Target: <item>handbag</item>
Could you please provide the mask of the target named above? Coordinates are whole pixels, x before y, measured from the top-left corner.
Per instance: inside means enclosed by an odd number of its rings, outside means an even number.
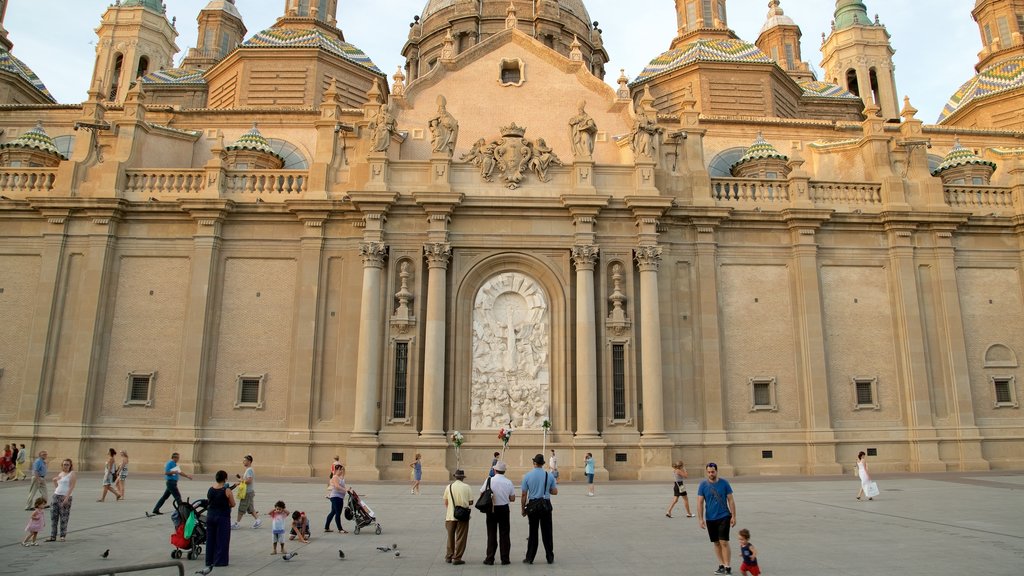
[[[453,512],[453,516],[456,521],[469,521],[471,514],[471,508],[459,506],[454,504],[454,496],[452,492],[451,483],[449,486],[449,490],[451,498],[451,502],[454,506]]]
[[[870,498],[872,498],[879,495],[879,489],[876,481],[870,481],[864,485],[864,489],[865,495]]]
[[[485,489],[481,493],[474,506],[483,513],[487,514],[493,512],[493,492],[491,488],[491,480],[488,478]]]
[[[525,510],[527,515],[530,515],[541,512],[551,512],[553,509],[549,498],[535,498],[530,500],[526,503]],[[548,490],[548,482],[550,478],[545,473],[545,486],[544,493],[547,494]]]

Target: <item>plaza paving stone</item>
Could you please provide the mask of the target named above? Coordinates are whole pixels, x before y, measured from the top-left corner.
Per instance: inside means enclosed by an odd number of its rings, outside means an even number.
[[[465,566],[444,563],[443,484],[424,485],[420,496],[411,495],[405,482],[351,482],[374,510],[384,531],[380,536],[365,528],[360,534],[322,533],[328,507],[324,481],[258,478],[256,501],[261,512],[269,510],[276,499],[284,500],[290,510],[305,510],[311,518],[314,536],[308,546],[289,541],[288,550],[300,552],[290,563],[271,555],[269,518],[261,529],[251,529],[251,518],[231,535],[231,566],[214,570],[216,575],[416,575],[420,574],[525,575],[706,575],[717,567],[706,535],[678,504],[671,519],[664,516],[671,494],[671,483],[611,482],[597,485],[597,496],[587,498],[585,484],[564,483],[554,501],[555,563],[528,565],[522,564],[528,525],[514,506],[511,566],[483,566],[486,533],[482,515],[474,511]],[[1024,471],[879,475],[881,494],[874,502],[856,502],[857,480],[852,477],[731,477],[738,509],[738,527],[748,528],[759,551],[764,574],[817,575],[946,575],[961,574],[1020,575],[1024,558]],[[100,475],[86,472],[78,480],[67,542],[21,547],[29,512],[24,512],[28,482],[0,482],[0,501],[7,519],[0,527],[0,574],[46,575],[170,560],[171,515],[147,518],[145,514],[164,490],[158,475],[135,474],[129,479],[127,500],[98,503]],[[182,494],[193,498],[205,496],[209,478],[181,481]],[[187,575],[203,567],[203,560],[182,560]],[[739,552],[734,530],[732,572],[738,574]],[[397,544],[400,557],[376,548]],[[687,483],[694,511],[696,482]],[[174,568],[135,574],[177,574]],[[466,480],[479,487],[482,476]],[[112,550],[108,559],[100,558],[106,548]],[[345,550],[346,560],[339,559],[338,550]]]

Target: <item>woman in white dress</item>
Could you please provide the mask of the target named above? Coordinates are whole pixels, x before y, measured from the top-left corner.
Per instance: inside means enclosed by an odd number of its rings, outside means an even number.
[[[857,469],[857,473],[860,480],[860,488],[857,496],[857,500],[862,500],[862,498],[865,494],[866,487],[871,481],[866,462],[866,453],[862,451],[858,453]],[[874,498],[868,497],[868,501]]]

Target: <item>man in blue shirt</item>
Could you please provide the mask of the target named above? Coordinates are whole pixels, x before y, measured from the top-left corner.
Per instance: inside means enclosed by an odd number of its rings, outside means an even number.
[[[173,503],[176,504],[181,501],[181,496],[177,486],[179,476],[184,476],[191,480],[193,477],[181,470],[178,464],[180,455],[176,452],[171,455],[171,459],[167,462],[164,469],[166,485],[165,491],[154,507],[153,514],[162,514],[160,508],[168,498],[173,496]]]
[[[529,534],[526,555],[523,562],[529,564],[533,563],[538,547],[538,528],[540,529],[548,564],[554,563],[553,542],[552,512],[550,504],[550,497],[558,493],[556,478],[543,469],[545,462],[543,454],[537,454],[533,459],[534,469],[526,474],[521,483],[521,505],[522,515],[528,517],[529,525]],[[538,500],[546,500],[546,505],[537,506],[528,514],[529,502]]]
[[[47,472],[46,460],[48,453],[44,450],[39,452],[38,457],[33,463],[31,471],[31,483],[28,497],[26,510],[33,510],[35,499],[37,495],[47,500],[47,492],[45,479]]]
[[[730,527],[735,526],[736,520],[736,508],[733,495],[733,490],[727,481],[718,477],[718,465],[712,462],[706,465],[706,479],[702,481],[698,488],[697,507],[700,527],[707,529],[710,540],[714,547],[716,556],[720,563],[714,574],[731,574],[729,538]]]

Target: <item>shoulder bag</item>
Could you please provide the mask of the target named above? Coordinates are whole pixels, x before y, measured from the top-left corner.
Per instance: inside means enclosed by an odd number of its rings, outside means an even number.
[[[530,515],[541,512],[550,512],[553,508],[549,498],[539,498],[531,498],[527,503],[525,509],[527,515]],[[548,485],[549,477],[545,472],[545,485],[544,494],[547,494],[548,490]]]
[[[471,514],[471,508],[459,506],[455,504],[452,490],[452,486],[450,483],[449,488],[451,503],[454,507],[453,512],[453,516],[456,521],[469,521]]]
[[[474,505],[478,510],[485,514],[493,512],[493,492],[491,488],[491,479],[488,478],[485,489],[480,495]]]

